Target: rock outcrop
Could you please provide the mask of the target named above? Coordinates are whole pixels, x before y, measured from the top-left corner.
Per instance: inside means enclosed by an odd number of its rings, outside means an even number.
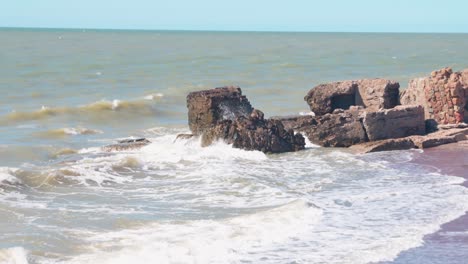
[[[416,146],[411,138],[405,137],[406,138],[389,139],[376,141],[372,142],[368,142],[351,146],[350,148],[353,152],[358,153],[367,153],[385,151],[402,150],[406,150],[416,148]]]
[[[301,134],[294,134],[293,130],[286,131],[281,121],[269,119],[263,119],[263,114],[260,118],[252,117],[247,118],[241,117],[234,120],[224,120],[211,129],[202,133],[202,145],[207,146],[211,144],[216,140],[223,139],[226,143],[231,144],[235,147],[247,150],[258,150],[267,153],[276,153],[303,150],[306,142]],[[259,110],[253,110],[255,114]]]
[[[399,100],[399,83],[383,79],[363,79],[365,80],[336,82],[318,85],[310,90],[304,99],[309,105],[311,110],[318,116],[331,113],[336,109],[342,109],[346,110],[353,106],[361,106],[370,110],[375,111],[381,109],[385,109],[392,108],[398,104]]]
[[[265,119],[262,111],[253,108],[247,98],[243,96],[240,87],[222,87],[209,90],[194,92],[190,93],[187,97],[187,102],[189,122],[189,126],[192,132],[196,136],[201,136],[203,146],[207,146],[218,140],[222,140],[238,148],[249,150],[258,150],[267,153],[279,153],[304,149],[305,141],[302,135],[298,134],[294,134],[294,130],[286,130],[280,121],[272,119]]]
[[[461,124],[465,118],[464,112],[468,110],[468,70],[454,73],[449,67],[441,70],[432,72],[431,77],[410,80],[409,88],[400,94],[398,82],[382,79],[370,79],[336,82],[319,85],[310,90],[304,98],[314,115],[265,118],[262,112],[253,108],[239,87],[223,87],[204,91],[192,92],[187,97],[189,125],[194,136],[200,136],[205,147],[218,140],[223,140],[235,147],[250,150],[258,150],[268,153],[276,153],[301,150],[305,145],[303,136],[296,131],[306,135],[311,142],[326,147],[352,147],[365,152],[417,148],[425,148],[466,139],[466,133],[454,129],[462,129]],[[439,129],[443,124],[456,124],[457,127],[450,127],[451,133],[446,130],[428,134]],[[184,139],[192,135],[183,135]]]
[[[315,124],[300,128],[297,130],[304,131],[309,140],[314,143],[326,147],[349,147],[356,144],[384,139],[407,137],[411,135],[421,135],[425,134],[425,125],[423,108],[420,106],[400,106],[390,109],[382,109],[378,111],[370,111],[361,107],[352,106],[349,110],[336,110],[332,113],[317,117],[315,117]]]
[[[432,72],[430,77],[414,79],[409,82],[409,87],[401,93],[400,99],[401,105],[420,105],[424,107],[426,120],[432,120],[437,124],[451,124],[463,122],[467,97],[465,92],[468,85],[468,72],[453,72],[451,68],[445,68],[440,70]]]
[[[364,111],[362,114],[362,121],[369,141],[374,141],[383,139],[398,138],[406,137],[412,135],[421,135],[426,134],[424,114],[424,110],[422,106],[396,106],[395,108],[382,110],[373,112],[369,111]]]
[[[461,81],[463,86],[465,97],[465,103],[464,112],[467,113],[468,111],[468,69],[464,69],[466,70],[461,71]],[[468,114],[465,114],[464,118],[464,122],[467,123],[468,123]]]
[[[430,148],[446,144],[459,142],[467,140],[468,128],[452,128],[442,130],[432,133],[426,135],[416,136],[411,136],[402,138],[381,140],[377,141],[354,145],[349,148],[357,153],[367,153],[380,151],[403,150],[415,148],[423,149]]]
[[[355,144],[366,142],[368,141],[366,133],[360,119],[358,107],[353,107],[349,110],[334,111],[334,113],[326,114],[325,115],[316,117],[316,123],[317,124],[302,128],[302,130],[311,142],[326,147],[348,147]]]
[[[227,86],[214,89],[194,92],[189,93],[187,97],[188,116],[189,126],[193,134],[198,135],[210,129],[216,125],[221,121],[225,120],[229,120],[233,121],[239,117],[249,117],[253,109],[253,108],[247,98],[243,96],[240,87],[232,86]]]
[[[127,139],[118,141],[117,144],[108,145],[101,148],[102,150],[108,152],[119,151],[123,151],[136,150],[141,148],[151,143],[150,141],[145,138],[137,138],[135,139]]]
[[[291,130],[302,132],[303,129],[314,125],[318,125],[316,116],[306,115],[298,115],[296,116],[281,116],[271,117],[271,119],[281,121],[285,129],[288,130],[293,129]]]

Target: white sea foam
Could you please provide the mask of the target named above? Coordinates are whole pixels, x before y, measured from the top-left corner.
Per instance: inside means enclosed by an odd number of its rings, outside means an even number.
[[[305,148],[319,148],[320,146],[311,142],[305,133],[301,133],[303,136],[305,140]]]
[[[13,183],[18,181],[18,180],[13,174],[19,169],[15,168],[5,167],[0,167],[0,183],[3,182],[8,182]]]
[[[133,262],[184,263],[238,263],[244,261],[254,263],[365,263],[391,260],[404,250],[421,245],[424,235],[434,232],[443,224],[463,214],[468,208],[468,190],[459,185],[464,179],[432,173],[423,173],[407,163],[413,158],[413,152],[401,152],[381,153],[357,156],[342,151],[314,147],[293,154],[267,155],[257,151],[240,150],[221,142],[205,148],[201,147],[199,138],[176,140],[176,136],[168,131],[155,128],[148,131],[152,143],[139,150],[111,153],[104,153],[98,150],[80,152],[85,158],[61,164],[57,172],[60,176],[103,195],[103,200],[68,208],[67,212],[112,219],[144,214],[151,218],[155,211],[163,216],[163,220],[145,224],[129,225],[140,227],[113,231],[95,230],[89,239],[78,244],[90,245],[88,253],[74,257],[71,263],[128,263]],[[152,202],[165,205],[157,210],[152,208]],[[34,203],[23,203],[20,207],[29,206],[33,209]],[[76,234],[78,240],[90,236]],[[304,201],[313,201],[319,209]]]
[[[99,263],[142,263],[146,262],[159,263],[237,263],[244,261],[252,261],[257,263],[276,258],[277,251],[281,250],[289,243],[293,243],[314,226],[320,220],[322,211],[306,201],[299,200],[277,208],[269,209],[257,209],[255,213],[229,219],[213,220],[203,220],[152,224],[143,228],[99,234],[92,237],[87,241],[93,246],[89,249],[94,253],[80,256],[72,260],[71,263],[85,263],[92,261]],[[120,248],[120,250],[108,252],[109,248]]]
[[[305,116],[309,116],[307,115],[311,116],[315,116],[315,113],[311,111],[306,112],[308,111],[302,111],[298,113],[300,114],[298,115]]]
[[[103,132],[104,131],[91,129],[85,128],[63,128],[63,132],[66,134],[71,135],[79,135],[96,134],[102,134]]]
[[[27,253],[25,249],[21,247],[14,247],[12,248],[0,249],[0,263],[3,264],[27,264],[28,262],[27,257]]]
[[[164,94],[160,93],[156,93],[154,94],[146,95],[144,98],[144,99],[149,100],[153,100],[158,99],[164,97]]]

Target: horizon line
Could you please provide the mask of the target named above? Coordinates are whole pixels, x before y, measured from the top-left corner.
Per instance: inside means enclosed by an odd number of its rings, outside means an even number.
[[[33,29],[31,30],[72,30],[81,31],[85,30],[96,31],[150,31],[167,31],[190,32],[215,32],[238,33],[347,33],[354,34],[352,33],[377,34],[468,34],[468,32],[437,32],[439,31],[430,32],[418,31],[420,32],[406,31],[317,31],[295,30],[239,30],[227,29],[223,30],[219,29],[153,29],[123,28],[98,28],[76,27],[50,27],[8,26],[0,26],[0,31],[5,29],[10,30],[18,29],[23,30]]]

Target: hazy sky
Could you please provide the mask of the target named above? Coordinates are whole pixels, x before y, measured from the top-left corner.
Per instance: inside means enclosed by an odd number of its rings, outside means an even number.
[[[170,29],[203,30],[302,31],[404,32],[468,32],[468,0],[317,0],[233,0],[227,1],[217,0],[24,0],[3,0],[0,9],[0,27],[40,27],[85,28],[138,29]]]

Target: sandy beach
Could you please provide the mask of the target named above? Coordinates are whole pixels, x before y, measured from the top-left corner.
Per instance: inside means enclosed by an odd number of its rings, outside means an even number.
[[[402,252],[399,256],[393,263],[414,263],[415,259],[419,263],[465,263],[468,258],[468,213],[459,218],[446,224],[442,225],[440,230],[435,233],[428,235],[424,238],[424,245],[420,247],[411,249],[407,251]],[[426,150],[413,161],[414,162],[430,167],[434,170],[442,174],[462,177],[466,179],[463,185],[468,188],[468,140],[452,144],[444,145]]]

